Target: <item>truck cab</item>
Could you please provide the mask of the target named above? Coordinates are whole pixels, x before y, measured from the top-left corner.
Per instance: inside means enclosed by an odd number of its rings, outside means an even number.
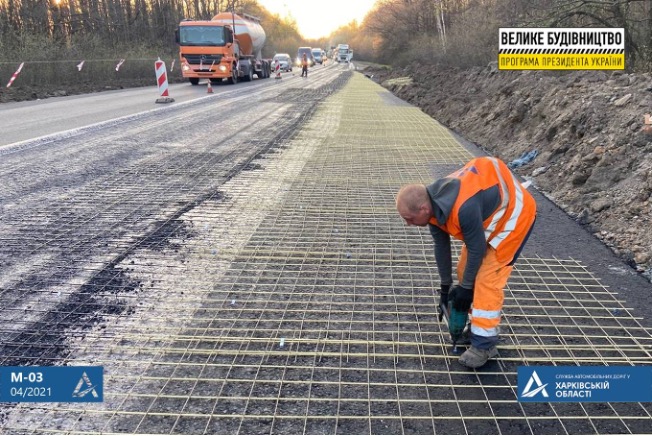
[[[343,62],[348,63],[351,61],[353,51],[352,53],[348,44],[339,44],[337,47],[337,62],[339,63]]]
[[[236,67],[238,59],[238,42],[234,40],[232,28],[209,21],[202,21],[184,20],[180,25],[177,31],[176,36],[180,49],[181,70],[183,77],[188,78],[191,84],[197,85],[202,77],[214,81],[225,78],[234,83],[238,81],[238,72]]]
[[[215,16],[210,21],[204,20],[184,20],[180,23],[175,36],[179,47],[182,74],[184,78],[188,78],[191,84],[197,85],[202,77],[215,82],[225,79],[230,83],[236,83],[241,78],[246,81],[253,80],[254,74],[261,78],[267,78],[271,76],[271,60],[262,59],[261,51],[265,41],[265,33],[261,26],[258,18],[244,14],[240,16],[232,13],[222,13]]]

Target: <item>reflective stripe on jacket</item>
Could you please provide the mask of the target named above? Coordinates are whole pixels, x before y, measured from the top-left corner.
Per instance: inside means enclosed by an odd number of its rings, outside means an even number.
[[[459,220],[459,211],[466,201],[481,191],[497,186],[500,193],[500,203],[494,212],[483,221],[484,234],[488,244],[496,250],[496,255],[499,262],[504,263],[510,262],[517,252],[523,240],[535,219],[536,211],[536,204],[534,199],[521,185],[504,162],[492,157],[481,157],[472,160],[461,169],[446,177],[459,180],[459,192],[445,223],[441,224],[433,217],[430,222],[455,238],[464,241],[464,237]]]

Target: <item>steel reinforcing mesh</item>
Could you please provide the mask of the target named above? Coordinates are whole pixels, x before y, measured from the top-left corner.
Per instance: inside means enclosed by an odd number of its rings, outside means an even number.
[[[507,287],[499,356],[486,371],[466,371],[451,353],[445,324],[437,320],[435,289],[439,286],[429,231],[406,226],[395,211],[395,194],[402,183],[428,182],[473,157],[447,130],[416,108],[405,104],[357,72],[342,90],[326,99],[299,133],[278,151],[254,161],[254,170],[242,172],[222,186],[223,197],[197,205],[174,222],[193,229],[192,236],[175,241],[175,250],[139,249],[115,267],[144,283],[140,292],[121,297],[131,308],[70,343],[69,363],[105,366],[105,402],[100,404],[22,404],[9,409],[0,427],[3,433],[98,433],[102,432],[224,434],[298,433],[311,434],[512,434],[649,433],[652,407],[642,403],[518,403],[516,395],[516,369],[522,365],[630,365],[650,363],[652,339],[616,291],[605,288],[591,271],[573,259],[521,258]]]

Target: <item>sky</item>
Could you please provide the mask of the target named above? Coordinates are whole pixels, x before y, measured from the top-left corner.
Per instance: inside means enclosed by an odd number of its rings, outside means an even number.
[[[356,19],[360,24],[367,12],[371,10],[376,0],[258,0],[259,4],[274,14],[278,14],[282,17],[292,16],[297,23],[300,32],[306,39],[314,39],[327,36],[337,28]]]

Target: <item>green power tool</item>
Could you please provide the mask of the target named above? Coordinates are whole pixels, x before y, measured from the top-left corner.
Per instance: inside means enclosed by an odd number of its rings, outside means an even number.
[[[439,312],[439,321],[445,318],[447,323],[453,344],[452,352],[455,354],[459,354],[460,352],[457,346],[457,343],[464,333],[468,323],[468,311],[463,312],[456,310],[448,300],[448,291],[444,292],[443,289],[440,295]]]

